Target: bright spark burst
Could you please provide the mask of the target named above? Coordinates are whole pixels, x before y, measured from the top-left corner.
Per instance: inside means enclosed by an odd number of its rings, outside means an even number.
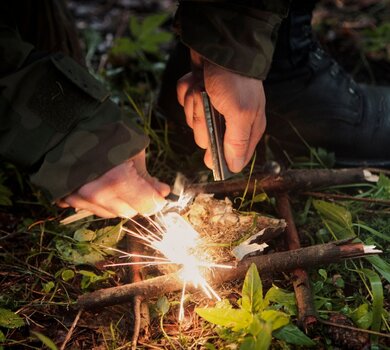
[[[228,265],[215,264],[204,249],[198,249],[197,248],[203,245],[198,232],[184,219],[177,212],[171,211],[176,209],[178,211],[186,206],[192,198],[182,194],[177,203],[171,203],[162,212],[157,215],[157,220],[153,220],[146,218],[153,229],[149,229],[136,221],[131,219],[135,225],[134,231],[124,227],[121,228],[131,235],[143,241],[145,245],[150,247],[161,253],[164,257],[157,257],[139,254],[126,253],[113,248],[113,250],[123,253],[125,258],[141,258],[146,261],[140,261],[106,265],[107,266],[132,265],[141,265],[148,266],[153,265],[174,264],[181,267],[178,274],[183,281],[183,287],[181,295],[179,315],[179,321],[182,321],[184,317],[184,302],[186,286],[190,283],[197,288],[201,288],[207,297],[220,300],[219,296],[206,280],[204,276],[204,272],[205,268],[211,268],[215,267],[228,269],[232,267]],[[200,250],[202,251],[202,256],[198,256]]]

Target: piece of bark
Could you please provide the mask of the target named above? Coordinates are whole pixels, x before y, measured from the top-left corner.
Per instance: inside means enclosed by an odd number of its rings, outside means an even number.
[[[312,246],[290,251],[276,253],[252,257],[243,260],[235,267],[233,263],[231,269],[212,268],[205,273],[207,281],[213,286],[217,286],[227,281],[232,281],[243,278],[251,264],[255,263],[258,268],[261,275],[280,273],[282,271],[291,271],[292,269],[310,267],[332,263],[336,263],[344,259],[359,257],[380,252],[374,249],[368,249],[361,243],[350,243],[350,240],[345,240],[325,244]],[[81,295],[78,299],[77,303],[80,308],[90,308],[103,307],[122,303],[131,300],[134,295],[141,295],[145,300],[181,289],[183,284],[181,279],[177,273],[172,273],[139,282],[121,286],[104,289]]]

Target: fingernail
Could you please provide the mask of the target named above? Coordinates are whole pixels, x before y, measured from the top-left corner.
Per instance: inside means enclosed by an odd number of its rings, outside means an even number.
[[[240,172],[243,168],[245,164],[245,159],[243,158],[233,158],[233,169],[230,169],[234,172]]]

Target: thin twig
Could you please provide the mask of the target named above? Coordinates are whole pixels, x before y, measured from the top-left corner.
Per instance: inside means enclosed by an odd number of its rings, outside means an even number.
[[[136,350],[139,336],[141,327],[141,308],[143,301],[142,295],[134,295],[132,302],[133,318],[133,332],[131,342],[131,349]],[[136,256],[142,253],[143,245],[136,239],[131,239],[127,235],[127,245],[128,251],[130,251],[135,255],[132,259],[133,262],[137,262],[141,261],[141,257]],[[135,264],[131,266],[131,275],[133,283],[142,281],[142,276],[140,266]]]
[[[136,350],[139,336],[140,332],[141,320],[141,311],[142,297],[139,295],[135,295],[133,298],[133,314],[134,318],[133,331],[131,342],[131,348],[132,350]]]
[[[376,335],[382,337],[390,338],[390,334],[387,334],[374,331],[365,329],[358,328],[351,326],[339,324],[324,320],[320,318],[318,320],[319,322],[329,326],[342,328],[351,330],[359,332],[371,334]]]
[[[61,347],[60,350],[64,350],[73,333],[76,326],[83,311],[82,307],[78,312],[69,330]]]
[[[331,193],[315,192],[303,192],[302,194],[304,195],[316,197],[321,198],[329,198],[355,201],[364,202],[377,204],[386,205],[390,206],[390,200],[379,199],[373,198],[369,198],[355,197],[350,195],[338,194]]]

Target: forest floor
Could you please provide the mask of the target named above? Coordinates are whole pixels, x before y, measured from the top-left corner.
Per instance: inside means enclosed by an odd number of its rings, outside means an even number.
[[[124,266],[105,268],[106,263],[118,262],[119,258],[101,247],[101,242],[108,246],[116,246],[121,220],[85,219],[67,226],[61,225],[60,220],[72,214],[72,210],[55,207],[28,181],[28,175],[10,163],[2,162],[0,170],[0,349],[131,349],[134,329],[133,307],[131,302],[106,308],[79,312],[76,303],[77,297],[90,292],[131,282],[130,270]],[[320,189],[329,197],[324,199],[312,194],[290,196],[294,217],[303,247],[354,236],[369,245],[375,245],[384,252],[376,260],[359,259],[310,269],[309,274],[315,306],[320,319],[341,323],[340,328],[318,323],[307,332],[307,338],[296,330],[294,339],[273,332],[270,348],[275,349],[304,348],[329,349],[390,348],[390,252],[390,178],[385,170],[375,184],[351,184]],[[80,31],[88,69],[112,91],[114,99],[141,123],[152,140],[148,153],[148,168],[153,175],[172,185],[177,172],[182,172],[194,182],[212,178],[202,162],[202,151],[191,149],[191,153],[182,152],[172,131],[165,128],[164,119],[155,106],[164,68],[174,43],[171,27],[175,1],[110,0],[79,1],[68,0],[69,8]],[[320,43],[358,82],[390,86],[390,1],[368,0],[322,0],[316,7],[313,18],[313,28]],[[144,310],[148,317],[143,318],[137,348],[142,349],[246,349],[243,341],[245,333],[205,321],[194,309],[216,304],[198,292],[186,295],[184,322],[178,322],[177,317],[180,293],[171,293],[147,300]],[[282,272],[271,281],[263,281],[265,293],[270,287],[275,295],[271,308],[287,314],[293,328],[298,323],[292,282],[289,275]],[[235,210],[278,218],[274,197],[265,195],[248,199],[242,194],[232,199]],[[298,169],[333,167],[334,156],[325,150],[309,148],[307,154],[288,158],[287,167]],[[235,281],[222,286],[217,290],[224,302],[237,308],[240,304],[242,281]],[[131,249],[131,240],[125,239],[117,243],[120,249]],[[273,250],[283,248],[283,243],[276,238]],[[245,178],[252,174],[247,168],[241,176]],[[159,271],[147,271],[153,275]]]

